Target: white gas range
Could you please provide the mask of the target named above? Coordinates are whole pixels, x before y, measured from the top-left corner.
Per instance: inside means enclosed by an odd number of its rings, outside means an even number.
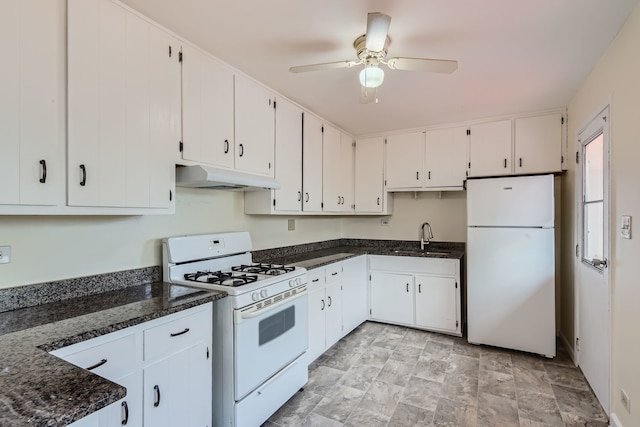
[[[304,354],[308,345],[308,312],[307,277],[305,268],[281,265],[252,263],[252,243],[248,232],[227,233],[174,237],[163,240],[164,280],[167,282],[227,292],[229,296],[217,301],[214,306],[213,401],[214,425],[243,427],[260,425],[308,381],[308,374]]]

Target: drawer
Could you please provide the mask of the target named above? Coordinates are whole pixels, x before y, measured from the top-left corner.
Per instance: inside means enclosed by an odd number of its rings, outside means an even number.
[[[323,287],[325,284],[325,268],[317,268],[319,269],[314,269],[307,272],[308,279],[307,284],[310,293],[311,292],[316,289]]]
[[[459,260],[455,259],[437,258],[410,257],[398,256],[387,256],[373,255],[369,257],[370,270],[389,271],[407,273],[428,274],[450,276],[456,276],[459,271]]]
[[[325,271],[325,275],[326,279],[325,280],[327,284],[336,282],[341,280],[342,272],[342,263],[338,262],[330,265],[326,267]]]
[[[101,343],[78,352],[67,354],[61,357],[63,360],[85,369],[93,368],[91,372],[109,380],[114,381],[132,372],[136,369],[136,334],[131,334],[120,338]]]
[[[179,317],[143,331],[144,341],[144,360],[147,361],[159,359],[184,349],[190,347],[199,342],[212,340],[212,323],[213,319],[212,312],[209,308],[209,310],[203,310],[184,316]]]

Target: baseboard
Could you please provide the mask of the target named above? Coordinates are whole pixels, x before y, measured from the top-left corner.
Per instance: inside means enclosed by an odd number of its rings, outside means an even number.
[[[623,427],[622,424],[614,413],[612,413],[610,419],[610,427]]]
[[[573,347],[570,343],[569,341],[564,334],[560,330],[559,335],[559,336],[568,352],[571,359],[576,366],[577,366],[577,355]]]

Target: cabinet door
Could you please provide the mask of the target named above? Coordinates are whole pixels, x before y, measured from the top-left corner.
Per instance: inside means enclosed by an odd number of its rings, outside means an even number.
[[[212,375],[210,351],[206,344],[202,343],[191,347],[147,367],[143,370],[144,426],[168,426],[198,427],[211,425],[212,419],[211,407],[212,389]]]
[[[238,75],[235,78],[235,169],[274,177],[274,135],[275,117],[274,98],[272,93],[264,87],[244,76]]]
[[[300,212],[302,207],[302,110],[284,99],[278,99],[276,111],[276,147],[275,178],[283,187],[279,190],[274,190],[275,200],[275,210],[279,211]]]
[[[425,167],[424,186],[430,188],[463,187],[466,178],[467,162],[467,142],[466,127],[460,127],[456,128],[442,129],[426,132],[425,153]]]
[[[382,137],[377,137],[357,140],[355,150],[355,176],[354,180],[355,186],[354,202],[356,212],[361,213],[383,213],[384,172],[384,141]]]
[[[560,172],[562,167],[562,115],[558,113],[535,117],[520,118],[515,120],[515,173],[520,174]]]
[[[341,135],[340,154],[340,165],[339,169],[340,175],[338,186],[341,189],[339,193],[341,198],[340,207],[340,211],[346,213],[353,212],[354,208],[354,160],[355,152],[354,141],[349,135],[342,133]]]
[[[450,331],[457,331],[458,327],[458,289],[456,280],[452,278],[417,275],[415,278],[417,290],[415,303],[416,317],[416,325],[431,329]]]
[[[64,203],[64,142],[60,131],[62,100],[60,89],[63,83],[64,39],[64,2],[59,1],[17,0],[0,1],[0,37],[3,41],[3,54],[0,60],[0,148],[0,204],[23,205],[59,205]]]
[[[338,341],[343,336],[342,319],[342,292],[341,290],[342,284],[339,282],[327,286],[325,291],[326,311],[326,331],[325,342],[326,348],[330,347]]]
[[[411,133],[391,136],[387,137],[386,150],[386,183],[388,189],[392,189],[413,188],[422,186],[423,178],[424,141],[425,135],[423,132]]]
[[[511,131],[511,120],[504,120],[495,122],[474,125],[470,127],[469,152],[469,176],[473,177],[488,176],[508,175],[512,173],[511,158],[512,160],[511,151],[512,142]]]
[[[323,211],[328,212],[340,212],[342,208],[342,201],[343,199],[341,181],[342,173],[341,169],[342,165],[341,152],[341,132],[337,129],[331,126],[325,124],[323,132],[322,151],[323,186],[322,190],[323,198]]]
[[[325,288],[321,288],[309,293],[309,346],[307,352],[307,360],[309,364],[322,354],[326,349],[325,341],[326,331],[325,315],[327,308],[325,297]]]
[[[186,44],[182,46],[183,58],[182,62],[183,106],[183,146],[182,159],[230,168],[234,167],[234,77],[233,72],[214,59],[196,49]]]
[[[303,127],[303,212],[322,212],[323,183],[323,140],[322,123],[317,117],[305,113]]]
[[[343,322],[343,335],[345,335],[367,320],[367,263],[366,256],[360,256],[342,261],[342,304],[343,310],[342,314]]]
[[[371,306],[371,318],[375,320],[380,320],[392,323],[410,324],[414,324],[414,299],[413,276],[409,274],[403,274],[376,272],[371,272],[370,292]]]

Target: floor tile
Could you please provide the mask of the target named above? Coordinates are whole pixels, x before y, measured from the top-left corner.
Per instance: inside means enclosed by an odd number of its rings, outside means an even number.
[[[441,396],[447,399],[476,406],[477,405],[478,387],[478,377],[470,377],[463,375],[453,375],[447,374],[441,392]]]
[[[478,392],[485,393],[501,397],[516,400],[516,387],[513,375],[487,370],[483,370],[479,372]]]
[[[379,414],[375,412],[369,411],[358,406],[351,414],[347,421],[344,425],[347,427],[361,427],[365,426],[370,427],[386,427],[389,422],[389,417]]]
[[[575,367],[569,367],[552,364],[546,364],[545,369],[551,383],[584,390],[590,390],[590,388],[579,368]]]
[[[362,399],[359,405],[360,408],[389,417],[392,415],[395,410],[396,405],[400,398],[403,388],[399,386],[378,381],[374,381]]]
[[[519,420],[517,404],[515,400],[484,393],[478,393],[477,426],[487,427],[506,426],[519,426]]]
[[[590,390],[580,390],[555,384],[551,384],[558,404],[561,411],[570,413],[585,418],[603,421],[607,421],[608,418],[598,401]]]
[[[359,355],[359,358],[357,360],[357,364],[368,365],[377,367],[382,368],[386,363],[393,351],[389,349],[373,346],[369,347],[369,352]]]
[[[316,406],[312,412],[337,421],[344,423],[361,400],[365,393],[364,391],[349,387],[343,386],[336,386],[333,390],[330,396],[324,397]]]
[[[511,355],[507,353],[497,352],[481,352],[480,359],[480,369],[486,369],[494,371],[503,373],[512,374],[512,368]]]
[[[403,362],[412,363],[416,363],[419,359],[422,352],[422,348],[404,344],[404,339],[403,342],[398,345],[390,356],[390,360],[391,359]]]
[[[440,427],[475,427],[477,424],[477,408],[474,406],[442,398],[440,398],[434,416],[433,425]]]
[[[414,347],[420,348],[420,349],[424,348],[427,342],[432,335],[428,332],[419,330],[408,330],[405,335],[402,341],[402,344],[407,345]]]
[[[414,369],[414,375],[423,379],[439,382],[443,382],[445,378],[448,362],[440,360],[434,360],[424,356],[420,357]]]
[[[327,366],[321,366],[309,373],[309,381],[304,387],[305,391],[306,391],[321,395],[325,395],[335,386],[337,382],[344,374],[344,372]]]
[[[430,340],[426,344],[424,349],[422,355],[437,360],[443,360],[448,361],[452,351],[453,345],[452,343],[448,344]]]
[[[361,356],[361,353],[356,353],[350,350],[346,349],[341,349],[337,351],[325,361],[323,363],[324,366],[326,366],[343,371],[346,371],[358,361]]]
[[[305,390],[304,392],[298,392],[283,406],[274,414],[268,420],[280,426],[286,427],[291,426],[299,426],[316,405],[322,400],[322,396]]]
[[[512,367],[521,367],[533,370],[544,371],[544,361],[548,359],[540,356],[532,355],[520,352],[515,352],[511,355],[512,363]]]
[[[571,413],[561,412],[566,427],[609,427],[609,422],[607,421],[587,419],[577,415]]]
[[[445,372],[450,375],[463,375],[477,378],[479,370],[479,359],[467,356],[456,354],[451,354],[448,361],[448,366]]]
[[[552,395],[553,393],[549,379],[545,371],[536,370],[521,366],[513,366],[513,376],[515,380],[516,389],[526,390]]]
[[[551,396],[530,391],[519,391],[517,393],[517,399],[520,418],[524,418],[553,426],[564,427],[564,423],[561,416],[556,400]]]
[[[398,403],[394,412],[389,422],[389,426],[398,427],[410,427],[427,425],[432,422],[434,415],[434,411],[432,411],[421,408],[403,403]]]
[[[384,331],[373,341],[372,346],[380,347],[385,348],[390,350],[394,350],[402,341],[405,335],[401,334],[398,334]]]
[[[439,398],[442,392],[443,383],[427,380],[417,377],[412,377],[402,393],[400,400],[403,403],[409,404],[427,410],[435,411]]]
[[[367,365],[355,365],[350,368],[342,377],[339,381],[338,384],[350,387],[364,391],[366,391],[380,372],[381,368]]]
[[[388,360],[377,377],[376,380],[404,387],[408,382],[414,370],[416,363],[408,363],[392,360]]]
[[[452,351],[453,353],[478,358],[480,357],[480,350],[479,346],[469,344],[465,341],[455,341],[453,344]]]
[[[322,416],[314,413],[310,413],[301,424],[302,427],[338,427],[344,425],[339,422]]]

